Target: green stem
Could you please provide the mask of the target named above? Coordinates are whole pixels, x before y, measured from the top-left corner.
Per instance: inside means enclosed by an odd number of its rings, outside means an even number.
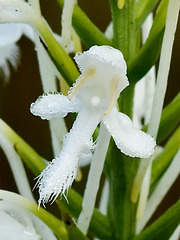
[[[106,163],[106,168],[109,179],[109,189],[110,187],[108,212],[111,221],[114,235],[114,239],[131,239],[135,234],[135,226],[136,220],[135,216],[136,210],[136,204],[132,204],[130,200],[130,192],[134,177],[134,173],[136,172],[137,168],[138,161],[132,161],[132,159],[120,153],[120,152],[113,143],[110,153],[113,158],[109,157]],[[136,40],[137,35],[135,23],[135,1],[131,0],[126,0],[123,9],[118,9],[117,2],[113,0],[109,0],[112,14],[114,36],[113,40],[114,46],[120,50],[123,54],[126,61],[130,60],[135,56],[137,44]],[[134,84],[132,84],[133,80],[129,78],[130,85],[121,95],[120,99],[118,100],[120,111],[121,111],[132,117],[133,98],[134,92]]]
[[[132,204],[130,198],[131,188],[135,173],[137,168],[138,160],[134,160],[122,154],[112,141],[110,147],[108,154],[105,164],[105,171],[108,177],[109,181],[109,198],[108,213],[112,226],[113,235],[114,239],[122,240],[126,239],[127,240],[132,238],[135,234],[135,228],[136,218],[135,214],[136,210],[136,204]]]
[[[135,56],[137,44],[136,39],[136,35],[137,37],[135,22],[134,17],[135,19],[135,1],[130,0],[126,0],[123,9],[119,9],[117,5],[117,1],[111,0],[109,0],[112,14],[113,26],[114,37],[113,38],[113,45],[120,50],[123,54],[126,61],[127,61],[131,59]],[[129,78],[130,86],[126,89],[123,92],[119,100],[119,106],[121,111],[125,113],[130,117],[132,118],[132,110],[133,104],[134,88],[133,79]]]
[[[123,54],[126,61],[127,61],[133,57],[131,56],[134,56],[136,48],[136,39],[135,35],[136,35],[134,15],[135,15],[135,1],[130,0],[126,0],[123,9],[119,9],[117,5],[117,1],[111,0],[109,0],[111,9],[113,24],[113,30],[114,34],[113,39],[113,45],[120,50]]]
[[[134,89],[135,85],[134,83],[130,83],[130,84],[121,94],[119,99],[118,100],[118,104],[121,112],[125,113],[126,114],[132,119],[133,115],[133,105]]]
[[[75,4],[72,19],[72,23],[74,28],[84,44],[88,48],[94,45],[112,45],[112,42],[98,29],[96,25],[94,25],[90,19],[87,16],[81,9],[77,4]],[[63,8],[64,4],[64,0],[57,0],[58,4]]]
[[[79,73],[74,63],[67,53],[65,51],[56,40],[52,34],[50,30],[44,21],[39,17],[35,23],[35,25],[37,29],[41,35],[43,39],[40,38],[40,41],[44,47],[50,57],[62,75],[66,80],[69,85],[72,85],[78,77],[79,75]]]

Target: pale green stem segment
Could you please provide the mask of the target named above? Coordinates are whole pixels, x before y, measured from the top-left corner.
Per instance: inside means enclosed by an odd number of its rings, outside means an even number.
[[[65,0],[65,1],[62,13],[61,20],[61,44],[63,48],[67,54],[69,53],[70,45],[73,32],[72,23],[72,16],[74,8],[74,6],[76,2],[76,0]],[[61,75],[60,77],[60,86],[61,92],[65,95],[68,93],[69,87],[67,83]]]
[[[51,228],[59,239],[64,240],[69,240],[68,235],[68,233],[64,224],[58,219],[44,209],[42,208],[38,208],[37,204],[36,204],[17,194],[10,192],[2,190],[0,190],[0,199],[14,204],[20,207],[28,210],[34,214]]]
[[[152,135],[155,139],[156,138],[158,130],[161,115],[167,84],[168,76],[170,65],[173,44],[174,40],[174,36],[176,29],[178,19],[180,0],[178,0],[174,1],[170,0],[168,8],[166,24],[162,47],[159,67],[157,79],[157,84],[154,97],[152,110],[148,129],[148,133]],[[131,199],[134,202],[136,202],[140,191],[141,185],[143,179],[147,169],[151,161],[150,159],[146,160],[142,159],[136,176],[135,179],[132,192]]]
[[[74,8],[74,4],[76,3],[76,0],[65,0],[64,6],[63,9],[61,21],[62,27],[61,38],[62,36],[62,46],[68,54],[69,51],[69,49],[72,33],[72,16]]]
[[[112,43],[104,34],[104,33],[99,30],[96,25],[92,23],[92,22],[87,16],[81,9],[77,4],[75,4],[72,19],[72,23],[74,28],[84,44],[88,48],[94,45],[112,45]],[[57,0],[58,4],[63,8],[64,4],[64,0]]]
[[[86,234],[88,230],[90,222],[94,209],[97,193],[99,188],[100,180],[102,173],[105,159],[109,144],[110,139],[110,135],[102,122],[100,129],[100,131],[96,148],[93,159],[92,160],[85,191],[82,206],[82,210],[79,217],[78,222],[79,227],[84,234]]]

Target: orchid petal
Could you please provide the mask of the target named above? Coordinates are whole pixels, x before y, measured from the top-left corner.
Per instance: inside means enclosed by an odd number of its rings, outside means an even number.
[[[107,129],[110,133],[114,139],[115,142],[117,146],[123,153],[132,157],[148,158],[149,157],[153,154],[155,146],[155,140],[148,134],[140,130],[133,127],[132,122],[128,116],[122,113],[118,112],[117,108],[113,108],[111,112],[107,115],[103,117],[103,121]]]
[[[43,204],[49,201],[54,201],[56,197],[60,194],[65,196],[66,190],[71,186],[73,182],[77,172],[79,159],[81,158],[83,153],[91,152],[92,144],[92,139],[91,137],[94,131],[100,120],[100,112],[94,113],[87,111],[84,107],[79,113],[74,123],[72,128],[69,133],[65,135],[63,142],[63,147],[59,157],[53,159],[51,163],[43,170],[39,177],[38,184],[40,197],[39,200],[39,204],[43,203]]]
[[[93,153],[91,152],[87,153],[83,153],[79,161],[79,165],[80,167],[84,167],[89,165],[93,157]]]
[[[1,31],[0,38],[0,46],[4,46],[9,44],[16,43],[21,37],[22,33],[22,29],[21,24],[11,23],[12,24],[7,23],[9,24],[1,24],[0,27],[0,33]]]
[[[16,69],[19,61],[19,47],[15,44],[9,44],[5,46],[0,46],[0,53],[1,51],[0,60],[0,68],[3,73],[4,77],[7,79],[9,79],[10,74],[9,63]]]
[[[0,66],[6,79],[8,79],[10,75],[10,71],[9,69],[8,62],[16,69],[19,62],[19,48],[16,44],[16,43],[21,37],[23,33],[32,40],[33,40],[33,29],[29,26],[25,24],[10,23],[7,24],[1,24],[0,27],[0,53],[1,51],[0,59]]]
[[[22,224],[9,214],[5,212],[1,211],[0,212],[0,238],[4,240],[10,240],[8,239],[17,240],[21,239],[26,240],[40,240],[40,236],[36,234],[35,230],[32,227],[28,226],[27,227]]]
[[[38,182],[39,193],[40,197],[39,198],[39,206],[41,203],[48,203],[46,202],[51,201],[53,202],[57,197],[60,194],[65,196],[65,193],[67,189],[71,186],[75,178],[77,172],[79,156],[71,156],[71,154],[68,155],[67,153],[61,153],[61,156],[57,158],[52,160],[52,161],[44,170],[40,175],[37,184]]]
[[[35,115],[35,116],[39,116],[43,119],[45,119],[49,120],[53,118],[61,117],[65,117],[66,116],[68,112],[78,112],[79,110],[80,105],[78,100],[75,98],[74,98],[70,101],[68,98],[68,97],[58,93],[54,94],[50,94],[52,93],[45,95],[45,94],[41,96],[37,99],[35,103],[32,103],[30,109],[31,113]]]

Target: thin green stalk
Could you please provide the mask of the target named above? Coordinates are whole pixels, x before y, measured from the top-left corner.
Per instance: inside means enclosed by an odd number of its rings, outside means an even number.
[[[81,9],[77,4],[75,4],[72,19],[72,23],[74,28],[84,44],[88,48],[94,45],[112,45],[112,42],[98,29],[96,25],[94,25],[90,19],[87,16]],[[64,2],[64,0],[57,0],[58,4],[63,8]]]
[[[79,73],[75,65],[75,64],[69,56],[56,40],[52,34],[50,30],[46,24],[42,19],[43,18],[38,18],[38,19],[35,24],[36,27],[42,37],[42,40],[40,37],[40,40],[46,51],[54,63],[61,74],[65,79],[69,85],[72,85],[78,77],[79,75]]]
[[[108,212],[112,225],[114,235],[114,239],[131,239],[135,234],[135,226],[136,218],[135,220],[136,205],[133,205],[130,199],[130,191],[135,173],[137,168],[138,161],[132,159],[120,153],[120,152],[112,142],[111,144],[112,150],[108,155],[108,160],[106,163],[106,169],[109,180],[109,201]],[[117,5],[117,1],[109,0],[112,14],[114,36],[113,37],[113,45],[117,48],[122,51],[123,54],[126,61],[131,59],[135,56],[137,43],[136,40],[137,32],[136,34],[135,17],[135,1],[130,0],[126,0],[123,8],[119,9]],[[129,78],[130,84],[128,88],[124,90],[120,97],[118,101],[120,110],[121,111],[132,117],[133,99],[134,92],[134,88],[133,79]]]
[[[67,53],[69,52],[70,42],[71,42],[72,30],[72,16],[74,8],[74,3],[75,5],[76,0],[66,0],[64,5],[62,14],[61,21],[62,31],[61,29],[62,45],[63,47]]]

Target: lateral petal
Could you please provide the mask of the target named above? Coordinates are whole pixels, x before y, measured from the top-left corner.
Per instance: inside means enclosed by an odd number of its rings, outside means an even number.
[[[35,115],[35,116],[39,116],[43,119],[45,119],[49,120],[53,118],[61,117],[65,117],[68,113],[69,112],[78,112],[80,107],[80,102],[75,98],[74,98],[70,101],[68,98],[68,97],[58,93],[51,93],[45,95],[45,94],[39,97],[35,102],[31,104],[30,109],[31,113]]]
[[[113,138],[117,146],[123,153],[132,157],[148,158],[149,157],[153,154],[156,143],[154,139],[148,134],[138,129],[134,128],[132,122],[128,116],[120,112],[118,112],[117,108],[113,108],[111,112],[107,115],[103,117],[103,121],[108,131],[109,131]]]

